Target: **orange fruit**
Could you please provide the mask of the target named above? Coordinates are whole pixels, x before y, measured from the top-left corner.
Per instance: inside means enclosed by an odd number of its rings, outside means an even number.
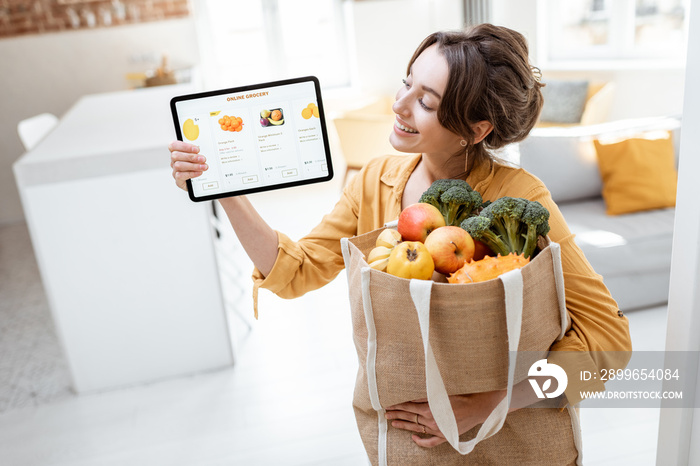
[[[236,127],[240,126],[240,122],[239,121],[234,119],[234,120],[231,121],[231,126],[235,128]]]
[[[239,122],[237,123],[242,123],[242,118],[240,117],[236,117],[236,120]]]
[[[319,111],[318,107],[314,107],[312,112],[315,117],[319,118]]]
[[[271,118],[276,121],[280,120],[282,117],[282,115],[280,111],[278,110],[274,110],[271,114]]]
[[[224,121],[223,117],[222,119],[221,117],[218,121],[219,124],[222,125],[223,125]]]
[[[504,256],[498,255],[497,257],[487,256],[480,260],[476,261],[473,260],[469,262],[448,277],[448,283],[467,283],[487,281],[497,277],[506,272],[523,267],[529,263],[530,259],[525,258],[523,254],[517,256],[514,252]]]
[[[304,119],[309,119],[313,115],[313,111],[311,108],[307,107],[302,110],[301,114]]]
[[[238,125],[240,126],[238,126],[234,129],[233,130],[233,131],[240,132],[242,130],[242,126]]]

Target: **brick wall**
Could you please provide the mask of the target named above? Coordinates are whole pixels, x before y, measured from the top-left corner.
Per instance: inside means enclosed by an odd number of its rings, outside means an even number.
[[[120,25],[185,17],[190,15],[189,0],[0,0],[0,38],[77,29],[109,27]]]

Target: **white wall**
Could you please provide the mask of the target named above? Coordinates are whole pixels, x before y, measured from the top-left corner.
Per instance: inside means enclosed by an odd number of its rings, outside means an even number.
[[[357,85],[363,92],[390,95],[394,95],[401,84],[401,79],[405,77],[407,65],[414,51],[424,38],[436,30],[455,29],[461,28],[463,23],[463,10],[461,0],[365,0],[352,3],[354,46],[356,53]]]
[[[697,149],[700,144],[700,134],[697,130],[700,125],[700,90],[696,84],[700,78],[700,10],[691,9],[691,26],[687,65],[687,81],[680,146],[679,172],[672,261],[671,265],[668,320],[667,319],[666,351],[685,351],[690,356],[700,351],[700,293],[697,285],[700,278],[700,205],[697,200],[700,196],[700,185],[697,181],[697,174],[700,170],[700,159],[697,155]],[[682,375],[684,383],[683,399],[685,403],[696,409],[661,409],[656,464],[679,465],[700,464],[700,410],[697,405],[700,400],[700,367],[688,367]]]
[[[539,61],[537,54],[538,49],[537,34],[538,21],[537,14],[537,0],[492,0],[492,23],[514,29],[524,35],[528,41],[531,60],[536,66]]]
[[[49,112],[61,117],[80,96],[87,94],[128,89],[129,83],[125,77],[126,73],[144,69],[149,63],[133,63],[133,56],[152,55],[158,57],[164,53],[168,55],[173,66],[182,65],[190,66],[198,62],[196,38],[193,21],[190,18],[90,30],[70,31],[4,39],[0,39],[0,61],[3,65],[0,75],[0,159],[0,224],[23,220],[23,214],[11,165],[25,152],[17,134],[17,123],[23,119],[44,112]]]

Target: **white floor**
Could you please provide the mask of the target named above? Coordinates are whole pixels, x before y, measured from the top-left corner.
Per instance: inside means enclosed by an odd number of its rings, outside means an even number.
[[[249,332],[237,330],[237,364],[230,369],[113,391],[80,396],[68,395],[41,404],[16,407],[0,413],[0,466],[166,465],[366,465],[365,455],[355,424],[351,402],[357,364],[352,338],[344,272],[337,279],[322,289],[290,302],[260,291],[260,318]],[[582,409],[585,465],[654,465],[655,461],[658,409]],[[664,347],[666,307],[629,312],[635,349],[660,350]],[[320,209],[276,210],[275,227],[286,224],[292,237],[298,236],[334,204],[336,196],[324,196]],[[266,219],[273,211],[272,194],[256,198]],[[238,329],[244,328],[238,316],[231,315],[231,324]],[[324,193],[319,187],[303,192]],[[242,310],[250,315],[250,307]]]
[[[619,408],[615,409],[581,408],[581,420],[584,448],[584,464],[600,466],[625,465],[634,466],[655,465],[658,429],[660,410],[651,408]],[[634,351],[663,351],[665,346],[666,322],[666,306],[632,311],[626,314],[630,322],[630,330]]]

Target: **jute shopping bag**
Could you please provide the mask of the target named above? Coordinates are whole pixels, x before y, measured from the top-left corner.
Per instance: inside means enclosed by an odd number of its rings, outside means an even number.
[[[381,229],[341,241],[348,279],[354,338],[359,364],[353,403],[359,430],[372,464],[384,465],[515,464],[574,464],[580,461],[580,435],[576,411],[542,408],[522,409],[508,415],[513,385],[526,378],[530,365],[546,356],[552,343],[563,336],[567,323],[559,247],[556,243],[542,242],[542,249],[527,266],[487,282],[468,284],[437,283],[424,280],[406,280],[369,268],[364,257],[374,246]],[[384,418],[385,407],[426,397],[435,420],[448,442],[431,450],[418,447],[407,432],[391,427]],[[505,389],[507,396],[483,423],[460,437],[448,396],[452,394],[466,394]]]

